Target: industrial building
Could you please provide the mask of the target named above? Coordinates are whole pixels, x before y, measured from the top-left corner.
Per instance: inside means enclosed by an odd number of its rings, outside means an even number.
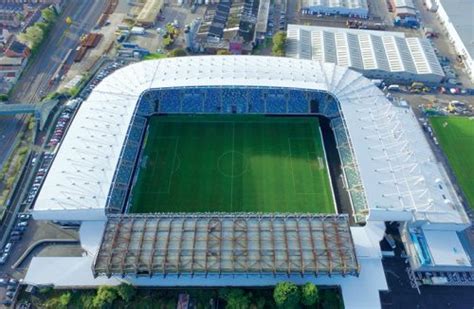
[[[80,257],[33,257],[23,282],[35,285],[52,285],[59,288],[95,287],[104,284],[119,284],[124,281],[140,286],[267,286],[289,279],[298,284],[310,281],[316,284],[340,286],[346,308],[377,308],[381,307],[379,292],[387,289],[379,243],[385,232],[385,222],[400,222],[400,233],[410,239],[405,241],[406,251],[419,265],[418,270],[443,268],[464,269],[473,265],[460,238],[470,222],[441,163],[437,160],[414,114],[409,108],[392,103],[371,81],[351,69],[330,63],[300,59],[256,56],[203,56],[171,58],[136,63],[116,71],[102,81],[82,104],[71,124],[44,182],[32,211],[34,220],[80,221],[80,241],[85,253]],[[126,214],[121,210],[131,178],[149,115],[166,112],[175,114],[208,113],[210,109],[217,113],[317,115],[330,119],[341,161],[341,176],[349,194],[352,207],[351,220],[365,225],[351,224],[347,214],[328,215],[231,213],[184,214]],[[241,96],[228,106],[208,107],[214,100],[204,103],[200,92],[213,93],[210,89],[232,89],[235,93],[245,90],[248,100]],[[300,91],[321,95],[319,108],[313,110]],[[281,94],[263,96],[261,91]],[[187,92],[191,95],[181,97],[176,94]]]
[[[415,17],[416,15],[416,9],[414,4],[412,0],[391,0],[390,3],[391,7],[394,8],[396,15],[401,18],[410,17]]]
[[[253,44],[255,40],[255,34],[257,21],[260,9],[264,10],[266,6],[260,6],[258,1],[245,0],[241,1],[235,1],[221,2],[217,4],[209,4],[196,35],[196,41],[201,50],[211,53],[215,53],[220,50],[226,50],[234,54],[249,54],[253,49]]]
[[[162,8],[164,4],[163,0],[146,0],[145,4],[136,18],[137,24],[144,26],[153,26],[157,20],[158,15],[161,13]]]
[[[450,41],[453,45],[458,55],[458,60],[462,62],[470,78],[474,83],[474,39],[473,22],[474,2],[469,0],[438,0],[438,5],[437,14],[447,33]]]
[[[368,7],[367,0],[307,0],[301,0],[301,10],[306,14],[310,14],[314,15],[318,14],[325,15],[342,15],[352,17],[364,18],[368,18],[368,14],[369,10]]]
[[[413,37],[408,38],[401,32],[383,32],[379,31],[309,26],[289,24],[288,27],[286,56],[293,58],[314,60],[332,63],[350,68],[359,72],[371,79],[382,79],[390,83],[410,84],[415,81],[424,83],[428,85],[438,85],[445,76],[437,57],[428,39]]]

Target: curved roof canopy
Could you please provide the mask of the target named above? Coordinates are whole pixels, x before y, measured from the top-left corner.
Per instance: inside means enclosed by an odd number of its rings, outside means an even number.
[[[201,56],[174,58],[139,62],[118,70],[104,79],[81,105],[63,141],[37,199],[33,213],[36,219],[61,220],[85,220],[104,219],[107,199],[121,150],[140,95],[146,90],[152,88],[157,89],[200,86],[251,86],[297,88],[329,92],[339,101],[343,116],[356,158],[356,167],[359,168],[370,211],[370,217],[374,220],[409,220],[413,218],[437,222],[466,223],[466,218],[450,188],[449,181],[435,159],[414,115],[408,109],[397,107],[387,100],[382,92],[369,80],[349,69],[315,61],[286,58],[253,56]]]

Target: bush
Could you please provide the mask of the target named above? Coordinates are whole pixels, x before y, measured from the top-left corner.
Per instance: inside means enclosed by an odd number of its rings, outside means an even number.
[[[243,290],[238,288],[226,288],[219,291],[219,296],[226,301],[226,308],[231,309],[237,309],[248,308],[250,305],[250,295]]]
[[[168,53],[168,57],[178,57],[187,56],[187,54],[185,50],[181,48],[175,48]]]
[[[116,290],[118,295],[123,301],[127,303],[129,302],[135,297],[136,293],[136,289],[131,285],[126,283],[123,283],[118,286],[117,286]]]
[[[297,308],[299,304],[300,300],[300,292],[298,288],[295,283],[289,282],[279,282],[275,287],[273,295],[275,302],[278,307],[293,308]]]
[[[217,55],[233,55],[227,50],[218,50],[216,54]]]
[[[318,291],[317,286],[310,282],[307,282],[306,284],[301,287],[301,301],[303,305],[307,306],[311,306],[315,305],[318,301]]]
[[[97,308],[101,308],[112,305],[112,303],[116,300],[117,296],[117,292],[115,288],[110,286],[100,286],[97,291],[97,293],[93,300],[93,306]]]
[[[286,32],[280,31],[274,35],[273,40],[272,54],[276,56],[285,56]]]
[[[8,101],[9,98],[7,94],[0,94],[0,102],[3,102]]]
[[[322,290],[320,299],[321,305],[322,308],[326,308],[343,309],[344,307],[343,302],[340,296],[340,293],[332,289],[330,290]]]

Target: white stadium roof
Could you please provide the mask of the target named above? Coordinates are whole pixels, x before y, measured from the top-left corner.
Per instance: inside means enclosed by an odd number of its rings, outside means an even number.
[[[314,60],[333,63],[352,68],[361,72],[375,70],[393,73],[407,73],[421,75],[431,74],[442,78],[444,74],[432,46],[428,40],[414,37],[406,38],[403,33],[352,29],[309,26],[289,24],[287,32],[287,44],[286,55],[293,58]]]
[[[419,219],[437,222],[464,224],[468,221],[458,202],[444,171],[436,161],[411,110],[393,105],[373,83],[360,74],[349,69],[326,63],[288,58],[249,56],[203,56],[175,58],[140,62],[116,71],[102,81],[80,107],[58,151],[34,206],[33,214],[36,219],[57,220],[105,220],[105,206],[122,147],[137,103],[141,94],[148,89],[201,86],[260,86],[309,89],[329,92],[337,98],[340,104],[351,140],[370,211],[370,218],[374,220],[404,220]]]

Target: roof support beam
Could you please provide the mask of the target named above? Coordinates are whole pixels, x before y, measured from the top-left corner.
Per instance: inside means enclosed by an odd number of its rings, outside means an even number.
[[[154,273],[153,268],[154,257],[156,252],[156,244],[158,240],[159,226],[160,222],[160,218],[158,218],[156,223],[156,227],[154,233],[154,235],[152,241],[152,247],[150,251],[150,255],[148,264],[148,268],[149,276],[151,277],[153,274]]]

